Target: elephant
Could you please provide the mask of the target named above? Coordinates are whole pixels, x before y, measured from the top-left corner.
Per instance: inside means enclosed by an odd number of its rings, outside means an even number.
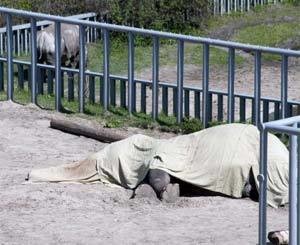
[[[79,26],[77,25],[66,24],[62,23],[61,26],[61,66],[65,67],[78,69],[80,60]],[[37,55],[38,63],[43,64],[51,65],[55,65],[55,26],[56,25],[52,24],[42,30],[38,31],[37,36]],[[88,81],[89,80],[85,79],[84,90],[84,94],[86,98],[88,95]],[[85,70],[87,66],[88,56],[87,47],[85,45]],[[71,72],[67,72],[69,77],[73,77],[75,75]]]

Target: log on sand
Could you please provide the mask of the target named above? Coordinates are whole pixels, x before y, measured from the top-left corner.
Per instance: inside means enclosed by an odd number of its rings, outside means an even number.
[[[110,129],[89,126],[78,123],[80,122],[75,122],[70,120],[62,119],[51,119],[50,123],[50,127],[56,129],[69,133],[90,138],[103,142],[108,143],[118,141],[126,138],[129,135],[124,135],[114,132]]]

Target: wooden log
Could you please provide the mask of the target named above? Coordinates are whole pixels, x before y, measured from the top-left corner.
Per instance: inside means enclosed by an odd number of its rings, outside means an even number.
[[[112,131],[111,129],[102,128],[98,127],[97,128],[90,126],[79,124],[79,123],[64,119],[52,119],[50,122],[50,127],[56,129],[72,134],[83,136],[97,140],[102,142],[109,143],[117,141],[124,139],[129,136],[113,132]]]

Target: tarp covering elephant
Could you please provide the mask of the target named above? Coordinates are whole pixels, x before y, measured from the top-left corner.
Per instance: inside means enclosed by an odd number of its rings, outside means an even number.
[[[111,144],[98,152],[91,155],[85,160],[81,162],[32,171],[28,177],[33,181],[76,181],[87,182],[98,180],[107,183],[120,185],[126,188],[135,188],[143,181],[149,169],[160,169],[181,180],[208,190],[237,198],[242,197],[242,191],[250,172],[256,177],[259,172],[259,132],[255,126],[244,124],[228,124],[210,128],[191,134],[179,136],[169,139],[157,139],[139,134]],[[269,205],[277,207],[288,202],[288,151],[284,144],[274,135],[269,134],[268,143],[268,187],[267,200]],[[260,185],[255,177],[256,187]]]

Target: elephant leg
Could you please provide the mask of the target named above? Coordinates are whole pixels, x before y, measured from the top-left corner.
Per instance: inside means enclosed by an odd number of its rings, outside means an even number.
[[[172,184],[170,175],[164,171],[159,169],[150,169],[148,173],[147,179],[149,184],[154,190],[158,198],[163,201],[168,202],[175,202],[176,200],[179,196],[179,185],[178,183]]]
[[[249,176],[245,185],[242,192],[242,197],[248,197],[253,200],[256,201],[258,201],[258,197],[259,197],[255,182],[254,176],[252,170],[251,170],[249,174]]]

